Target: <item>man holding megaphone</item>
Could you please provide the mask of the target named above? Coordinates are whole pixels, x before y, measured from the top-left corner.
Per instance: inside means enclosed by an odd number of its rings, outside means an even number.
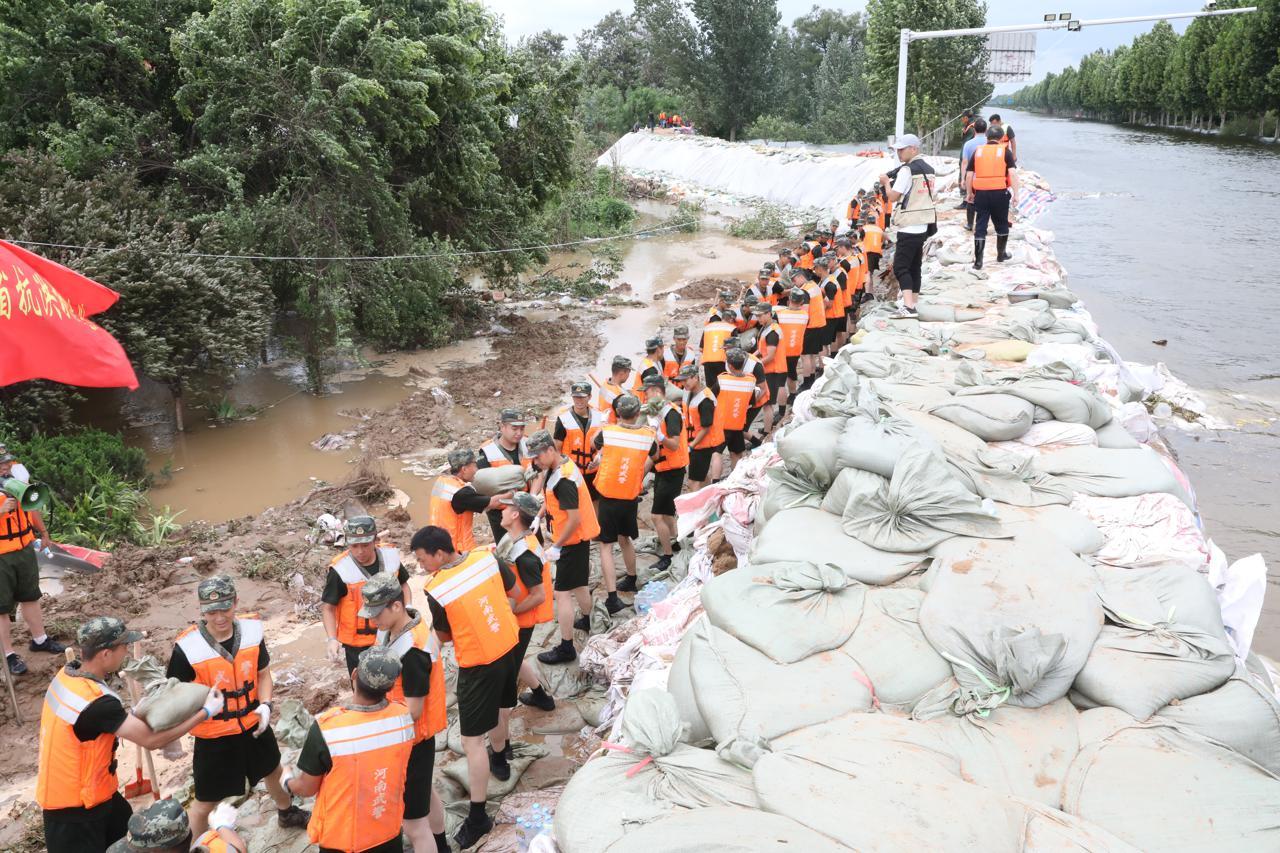
[[[46,503],[43,487],[38,484],[29,484],[10,477],[16,457],[7,453],[0,455],[0,646],[11,674],[20,675],[27,672],[27,665],[13,649],[11,641],[12,614],[17,604],[31,633],[30,651],[62,653],[65,646],[46,635],[40,603],[39,571],[34,544],[38,539],[43,543],[48,543],[48,535],[40,511]]]

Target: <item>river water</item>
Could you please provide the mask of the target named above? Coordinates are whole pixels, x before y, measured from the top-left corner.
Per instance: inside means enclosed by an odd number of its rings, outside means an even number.
[[[1127,360],[1166,364],[1174,374],[1203,392],[1216,415],[1240,428],[1221,432],[1165,432],[1196,489],[1205,530],[1232,560],[1261,551],[1272,574],[1269,597],[1254,648],[1273,656],[1280,654],[1280,530],[1276,515],[1280,492],[1280,349],[1274,343],[1280,308],[1280,147],[1244,142],[1226,142],[1193,133],[1141,129],[1000,110],[1017,132],[1020,165],[1045,175],[1058,199],[1036,224],[1056,232],[1055,252],[1070,274],[1070,285],[1085,301],[1103,332]]]

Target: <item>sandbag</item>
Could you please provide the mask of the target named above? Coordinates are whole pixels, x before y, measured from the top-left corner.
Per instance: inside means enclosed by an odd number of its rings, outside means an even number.
[[[919,625],[919,610],[925,596],[921,590],[897,588],[871,588],[866,591],[861,617],[849,638],[840,649],[854,661],[870,680],[881,708],[910,713],[922,697],[951,677],[951,665],[937,653],[925,637]]]
[[[1280,703],[1274,693],[1238,661],[1234,673],[1225,684],[1215,690],[1172,703],[1159,711],[1156,719],[1168,722],[1184,730],[1227,746],[1273,773],[1280,773]]]
[[[695,689],[691,679],[690,667],[693,647],[692,643],[681,642],[677,647],[667,681],[666,689],[676,702],[677,711],[681,720],[685,725],[683,738],[686,743],[697,745],[707,745],[713,742],[711,732],[697,705]],[[727,573],[727,576],[739,573],[736,571]]]
[[[1029,378],[1001,387],[1002,392],[1017,396],[1047,410],[1051,415],[1050,419],[1063,422],[1085,424],[1096,430],[1112,420],[1113,414],[1109,406],[1098,396],[1085,388],[1057,379]]]
[[[854,468],[872,472],[887,478],[892,477],[895,465],[909,447],[917,444],[924,445],[927,449],[942,450],[935,441],[910,421],[902,418],[891,417],[873,421],[867,417],[849,418],[837,443],[836,460],[840,468]]]
[[[792,663],[840,646],[848,639],[860,621],[867,587],[850,579],[837,567],[801,562],[753,565],[748,569],[727,572],[714,578],[702,587],[701,600],[710,623],[780,663]]]
[[[881,487],[888,485],[888,480],[881,475],[854,467],[842,469],[822,499],[820,506],[822,510],[837,516],[842,516],[851,496],[855,494],[873,493]]]
[[[525,472],[521,466],[513,465],[501,466],[478,469],[471,484],[479,494],[487,496],[495,495],[523,488],[525,484]]]
[[[950,392],[944,388],[935,386],[894,383],[883,380],[873,380],[868,383],[881,401],[891,403],[897,408],[926,411],[937,405],[948,401],[951,397]]]
[[[725,806],[673,812],[669,816],[627,831],[620,840],[606,848],[606,853],[753,853],[759,851],[778,853],[840,853],[848,848],[787,818],[757,810]]]
[[[173,677],[165,681],[154,683],[133,711],[134,715],[140,718],[156,731],[169,729],[185,721],[201,708],[208,697],[210,687],[194,682],[183,682]]]
[[[1035,344],[1020,340],[1004,340],[987,343],[970,345],[963,348],[966,352],[976,350],[981,352],[988,361],[1016,362],[1024,362],[1031,351],[1035,349]]]
[[[1016,535],[1049,535],[1078,555],[1094,554],[1106,544],[1106,539],[1101,531],[1084,515],[1067,506],[1051,505],[1036,507],[1019,507],[1006,504],[997,504],[997,512],[1002,523],[1007,530]]]
[[[757,521],[760,526],[780,511],[800,507],[819,507],[824,498],[823,491],[781,467],[777,466],[765,470],[767,479],[765,490],[757,509]]]
[[[965,308],[952,305],[939,304],[931,302],[920,302],[917,307],[917,319],[921,322],[971,322],[980,319],[986,315],[980,310]]]
[[[750,561],[752,565],[793,561],[798,558],[819,565],[836,565],[851,579],[870,585],[885,585],[897,581],[922,568],[927,559],[924,553],[891,553],[868,546],[846,534],[842,526],[842,519],[819,509],[797,508],[778,512],[765,526],[753,543]]]
[[[555,840],[561,851],[603,851],[640,825],[689,809],[716,806],[736,806],[759,809],[749,772],[721,760],[714,752],[680,744],[682,725],[672,697],[659,689],[632,690],[622,717],[620,744],[628,751],[614,750],[587,762],[572,775],[556,807],[554,821]]]
[[[920,613],[920,626],[931,644],[950,661],[961,690],[955,709],[959,712],[986,709],[1006,702],[1021,707],[1038,707],[1063,697],[1090,654],[1103,622],[1103,609],[1094,591],[1094,571],[1062,545],[1042,538],[1020,536],[1006,540],[951,539],[931,551],[938,560],[931,572],[932,581]]]
[[[887,551],[900,552],[917,552],[925,550],[952,536],[1001,537],[1008,535],[997,520],[983,508],[981,501],[955,478],[939,452],[916,442],[905,447],[889,482],[870,491],[855,487],[851,492],[843,517],[844,531],[867,545]]]
[[[931,414],[949,421],[967,430],[985,441],[1013,440],[1024,433],[1033,423],[1033,404],[1011,394],[989,393],[975,396],[956,397],[929,410]]]
[[[1036,469],[1051,475],[1075,491],[1090,495],[1105,497],[1127,497],[1156,492],[1172,494],[1191,507],[1191,500],[1157,452],[1147,447],[1129,450],[1086,447],[1073,447],[1041,454],[1031,462]]]
[[[511,741],[513,756],[509,761],[511,772],[509,778],[502,780],[491,774],[489,777],[486,791],[487,801],[497,801],[508,795],[515,789],[524,773],[535,761],[548,755],[550,751],[544,744]],[[468,763],[466,757],[461,757],[443,766],[439,771],[446,777],[459,784],[465,789],[469,783]]]
[[[839,470],[836,460],[836,445],[845,425],[845,418],[821,418],[808,422],[788,431],[777,443],[779,453],[787,470],[821,490],[828,489]]]
[[[1096,433],[1098,446],[1107,449],[1132,449],[1140,447],[1140,443],[1126,429],[1120,419],[1115,418],[1097,429]]]
[[[1064,788],[1062,810],[1096,824],[1139,849],[1166,853],[1200,853],[1208,850],[1259,853],[1280,849],[1280,779],[1229,749],[1165,726],[1142,728],[1129,726],[1095,742],[1085,744],[1070,768]]]

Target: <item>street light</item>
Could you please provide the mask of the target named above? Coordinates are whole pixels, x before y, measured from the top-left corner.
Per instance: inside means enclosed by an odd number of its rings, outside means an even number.
[[[1072,13],[1068,12],[1066,13],[1059,13],[1057,19],[1060,21],[1068,21],[1072,19]]]
[[[1069,20],[1067,24],[1067,30],[1070,32],[1079,32],[1081,29],[1081,21],[1077,20]]]
[[[1055,21],[1056,17],[1054,13],[1048,13],[1043,16],[1043,20],[1046,22],[1051,22]]]

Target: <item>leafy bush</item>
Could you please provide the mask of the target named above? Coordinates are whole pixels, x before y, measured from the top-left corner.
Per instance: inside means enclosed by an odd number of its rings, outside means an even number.
[[[751,140],[778,141],[802,141],[807,138],[809,131],[805,126],[797,122],[791,121],[776,115],[765,115],[760,117],[746,127],[743,133],[744,138]]]
[[[782,209],[772,205],[763,205],[748,216],[733,223],[728,229],[730,235],[738,238],[755,240],[774,239],[782,239],[791,235]]]
[[[677,203],[675,211],[660,223],[659,227],[670,230],[661,233],[681,232],[692,233],[701,230],[703,207],[699,202],[681,201]]]
[[[68,505],[106,478],[114,479],[126,486],[142,491],[149,485],[145,453],[139,449],[126,446],[121,436],[94,429],[85,429],[79,432],[57,435],[36,434],[27,439],[10,444],[9,449],[26,465],[33,478],[52,488],[57,498]]]

